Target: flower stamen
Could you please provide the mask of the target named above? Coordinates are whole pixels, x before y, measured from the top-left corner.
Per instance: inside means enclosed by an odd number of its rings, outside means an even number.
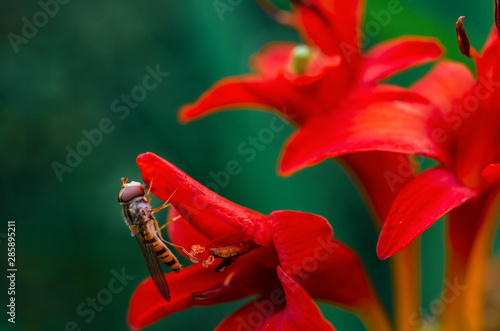
[[[260,246],[253,241],[244,241],[223,246],[210,248],[209,250],[212,256],[216,258],[221,258],[222,260],[219,265],[215,268],[214,272],[218,273],[223,271],[229,266],[240,256],[247,253],[251,250]]]
[[[208,268],[215,260],[216,259],[212,256],[209,256],[203,263],[202,261],[202,265],[204,268]]]
[[[305,45],[298,45],[298,46],[294,48],[293,52],[292,65],[293,70],[297,75],[301,75],[305,73],[307,68],[308,63],[309,63],[312,56],[312,52],[311,52],[310,48]]]
[[[459,17],[456,23],[456,31],[460,50],[462,54],[469,58],[471,58],[470,49],[470,45],[469,40],[464,28],[463,24],[463,20],[465,16],[460,16],[462,17]]]

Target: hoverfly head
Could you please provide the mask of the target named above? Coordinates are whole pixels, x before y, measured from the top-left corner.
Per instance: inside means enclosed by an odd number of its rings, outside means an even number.
[[[122,178],[122,186],[118,194],[118,202],[121,204],[125,204],[129,203],[134,199],[140,197],[144,197],[146,194],[145,190],[144,185],[138,182],[133,181],[129,183],[125,182],[128,180],[126,178]]]

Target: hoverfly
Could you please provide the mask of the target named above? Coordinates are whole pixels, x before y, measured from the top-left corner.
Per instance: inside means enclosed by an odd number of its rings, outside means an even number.
[[[122,207],[122,215],[133,236],[137,239],[152,279],[160,294],[166,301],[170,301],[170,292],[161,265],[160,260],[177,273],[181,270],[181,266],[178,260],[163,241],[158,224],[153,214],[157,211],[167,206],[167,203],[155,209],[151,209],[150,202],[149,191],[146,190],[143,184],[133,181],[127,184],[127,178],[122,178],[122,186],[118,195],[118,200]]]

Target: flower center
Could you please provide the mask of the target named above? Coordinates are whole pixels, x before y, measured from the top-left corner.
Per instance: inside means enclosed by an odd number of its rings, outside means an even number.
[[[311,59],[313,54],[309,47],[305,45],[302,44],[295,47],[293,51],[292,58],[292,68],[293,72],[297,75],[301,75],[304,74]]]

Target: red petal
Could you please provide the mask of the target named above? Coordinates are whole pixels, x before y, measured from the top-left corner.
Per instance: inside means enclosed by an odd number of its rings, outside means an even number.
[[[495,26],[493,26],[483,47],[479,56],[474,50],[474,59],[476,63],[477,71],[477,76],[489,81],[492,79],[493,82],[498,82],[498,79],[492,78],[494,68],[498,66],[497,63],[498,52],[500,45],[500,38],[497,33],[497,30]],[[497,74],[499,74],[497,69]]]
[[[253,330],[279,330],[284,331],[307,330],[335,330],[331,324],[324,318],[321,312],[306,292],[290,277],[278,266],[277,272],[283,288],[272,291],[270,295],[251,302],[244,306],[224,320],[217,328],[216,331]]]
[[[418,176],[403,189],[397,197],[389,214],[388,218],[380,235],[377,248],[377,252],[380,258],[384,259],[394,254],[403,248],[445,214],[452,209],[477,196],[477,191],[466,187],[459,183],[451,172],[443,168],[435,168],[425,172]]]
[[[332,236],[332,229],[327,220],[322,217],[313,214],[291,211],[274,211],[269,216],[269,221],[271,225],[273,241],[280,260],[280,265],[286,273],[292,276],[296,276],[297,266],[302,266],[303,262],[306,258],[312,257],[316,247],[321,247],[318,243],[329,243]]]
[[[310,0],[306,1],[296,1],[298,5],[296,9],[299,26],[302,35],[306,40],[310,40],[321,49],[323,53],[330,55],[337,54],[342,54],[346,59],[347,63],[354,63],[358,60],[362,38],[358,33],[362,28],[362,17],[364,9],[364,2],[359,0],[345,1],[317,0]]]
[[[255,108],[263,110],[271,110],[272,108],[283,109],[285,105],[284,97],[278,93],[273,92],[273,83],[265,80],[252,74],[240,76],[224,78],[213,85],[210,89],[203,93],[195,103],[184,105],[179,111],[178,117],[180,122],[183,123],[223,110],[238,108]]]
[[[273,42],[265,46],[255,55],[251,58],[250,63],[256,74],[249,74],[221,79],[208,90],[201,95],[195,103],[185,105],[180,109],[178,117],[181,122],[186,122],[218,111],[239,108],[256,108],[262,110],[283,109],[287,106],[284,97],[284,93],[275,93],[278,87],[277,78],[290,70],[290,60],[293,50],[298,44],[292,43]]]
[[[490,47],[499,39],[498,33],[496,28],[495,25],[493,25],[489,32],[487,39],[481,50],[481,55],[483,56],[485,55],[490,56],[490,54],[486,54],[491,51]]]
[[[411,89],[432,101],[445,116],[452,116],[458,110],[453,106],[463,101],[463,97],[475,86],[475,80],[469,69],[461,63],[448,60],[444,60],[436,65],[421,79],[414,84]]]
[[[285,300],[284,295],[282,290],[276,290],[278,295],[280,296],[272,300],[267,296],[259,299],[254,300],[240,308],[225,319],[219,324],[215,331],[225,331],[246,330],[251,331],[264,330],[274,330],[270,328],[266,329],[268,322],[267,324],[268,319],[273,318],[273,314],[275,314],[282,310],[284,305],[281,301]]]
[[[366,52],[363,64],[362,82],[369,84],[384,79],[415,66],[421,65],[439,58],[443,53],[443,48],[436,39],[423,37],[406,36],[379,43]]]
[[[291,71],[291,64],[292,48],[295,44],[272,43],[267,45],[253,57],[251,62],[256,74],[249,74],[240,76],[225,78],[216,83],[194,103],[183,106],[179,113],[179,121],[185,122],[219,111],[238,108],[253,108],[270,111],[275,109],[281,112],[286,117],[298,123],[303,123],[306,119],[329,109],[328,105],[337,103],[340,98],[351,88],[355,78],[344,66],[340,66],[340,56],[330,57],[315,51],[304,74],[298,75]],[[316,100],[315,104],[311,105],[310,99]]]
[[[367,93],[357,99],[353,97],[343,104],[343,109],[331,109],[329,117],[316,118],[306,123],[287,140],[283,150],[279,172],[284,175],[289,175],[305,167],[314,165],[328,158],[350,153],[369,151],[383,151],[416,154],[438,158],[444,157],[439,145],[435,143],[431,136],[429,125],[434,115],[431,108],[418,95],[395,88],[393,92],[379,92]]]
[[[130,300],[127,318],[128,323],[132,329],[139,329],[156,322],[161,319],[174,313],[202,304],[213,304],[223,302],[218,300],[208,302],[196,301],[191,297],[191,293],[205,290],[214,286],[222,283],[227,275],[223,273],[219,274],[204,268],[200,264],[183,269],[180,273],[170,273],[165,276],[168,283],[171,295],[171,301],[167,302],[160,296],[151,278],[146,279],[137,287]],[[227,299],[235,299],[233,297]]]
[[[187,250],[190,251],[193,245],[199,245],[207,248],[207,245],[211,240],[199,232],[191,225],[187,221],[181,217],[167,226],[167,232],[169,236],[174,243],[183,247]],[[170,208],[168,215],[168,219],[171,219],[179,215],[177,211],[174,208]],[[178,249],[181,254],[185,254],[185,253]]]
[[[332,229],[328,222],[322,217],[307,213],[288,211],[277,211],[270,214],[270,220],[273,231],[273,239],[283,270],[289,275],[295,278],[307,291],[313,298],[321,298],[355,310],[371,309],[379,303],[365,269],[359,257],[344,244],[332,237]]]
[[[128,323],[135,329],[141,328],[174,313],[196,306],[213,305],[237,300],[260,293],[268,293],[273,289],[279,287],[279,281],[276,276],[275,269],[278,262],[273,246],[268,246],[256,249],[242,256],[228,268],[227,272],[215,273],[213,269],[214,265],[207,269],[198,264],[182,269],[180,273],[170,273],[165,276],[168,283],[171,295],[171,301],[167,302],[160,296],[150,277],[140,284],[133,294],[129,304]],[[227,289],[225,289],[221,297],[208,300],[196,300],[190,295],[195,292],[203,292],[223,284],[227,277],[232,277]]]
[[[267,218],[263,215],[229,201],[218,195],[193,179],[167,161],[152,153],[145,153],[138,156],[137,161],[145,184],[149,186],[152,180],[151,192],[160,199],[165,200],[170,198],[170,202],[183,217],[187,221],[199,232],[211,239],[234,234],[236,229],[251,237],[255,242],[261,245],[267,245],[271,239]]]

